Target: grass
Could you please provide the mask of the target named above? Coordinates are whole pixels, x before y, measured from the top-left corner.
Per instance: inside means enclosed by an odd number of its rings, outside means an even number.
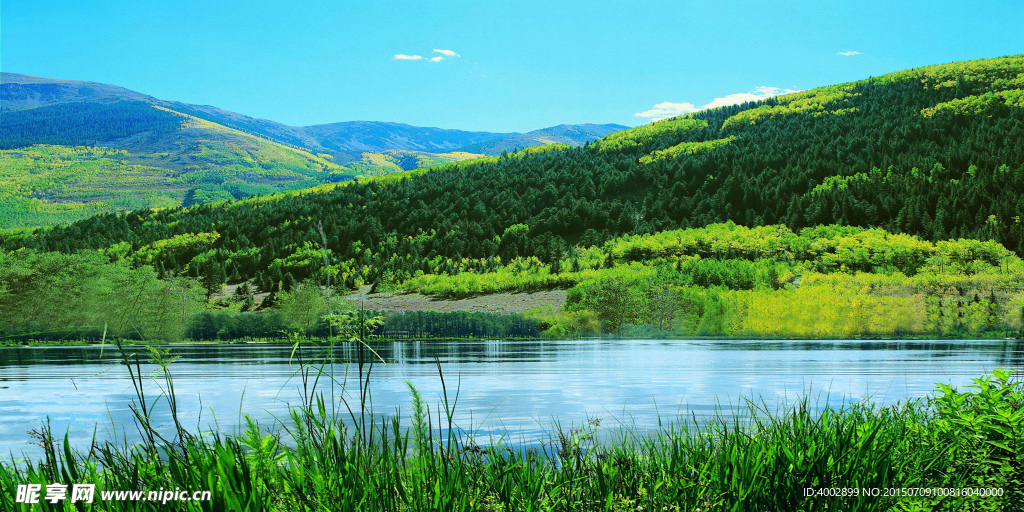
[[[308,152],[262,139],[221,125],[159,107],[153,107],[182,116],[184,122],[180,129],[160,133],[159,137],[135,137],[107,142],[116,148],[37,144],[26,148],[0,151],[0,227],[30,227],[76,221],[105,212],[193,205],[285,190],[304,188],[328,181],[351,179],[354,172]]]
[[[481,156],[462,152],[436,153],[401,151],[367,152],[361,161],[345,167],[302,149],[287,146],[208,121],[160,107],[153,108],[183,116],[182,128],[161,133],[159,137],[138,137],[106,142],[117,147],[95,147],[40,144],[18,149],[0,150],[0,227],[32,227],[73,222],[106,212],[194,205],[311,187],[317,185],[455,162]]]
[[[432,409],[412,386],[411,427],[405,428],[398,414],[388,417],[373,413],[370,380],[375,356],[367,349],[351,385],[358,385],[358,399],[335,401],[338,386],[325,348],[317,361],[298,361],[296,378],[301,380],[303,403],[271,429],[250,420],[245,431],[236,436],[190,434],[178,421],[169,353],[151,349],[165,393],[155,399],[146,394],[138,356],[121,351],[138,395],[132,408],[141,443],[95,442],[83,452],[56,438],[45,426],[36,434],[46,453],[41,460],[0,463],[0,510],[75,510],[66,501],[29,506],[12,501],[17,484],[94,483],[100,491],[174,489],[213,491],[210,502],[181,502],[166,506],[146,502],[105,501],[76,510],[388,510],[484,510],[737,511],[1020,510],[1024,507],[1024,385],[1002,370],[978,379],[966,393],[941,385],[931,398],[883,408],[864,402],[819,411],[806,398],[778,412],[750,400],[733,415],[721,410],[701,422],[684,418],[647,435],[622,430],[617,436],[597,436],[599,421],[550,431],[551,443],[526,447],[503,440],[482,446],[462,435],[452,420],[459,396],[446,388],[439,363],[438,370],[444,392],[443,403]],[[1002,496],[921,497],[865,496],[825,497],[805,496],[805,488],[892,489],[999,488]],[[170,428],[157,429],[150,418],[157,405],[170,408]]]

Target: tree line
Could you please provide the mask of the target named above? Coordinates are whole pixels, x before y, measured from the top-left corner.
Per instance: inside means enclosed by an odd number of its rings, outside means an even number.
[[[0,149],[16,149],[38,144],[74,146],[90,146],[99,142],[123,138],[146,132],[155,134],[175,132],[181,128],[183,118],[176,114],[154,108],[149,103],[137,101],[122,101],[113,103],[100,103],[90,102],[54,104],[35,108],[0,112]]]

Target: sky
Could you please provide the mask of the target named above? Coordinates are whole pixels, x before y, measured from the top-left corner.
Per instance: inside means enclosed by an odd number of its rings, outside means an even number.
[[[532,1],[359,1],[182,0],[153,2],[120,0],[4,0],[0,8],[0,70],[39,76],[110,83],[164,99],[214,106],[291,125],[307,125],[356,120],[389,121],[422,126],[503,132],[533,130],[564,123],[615,123],[632,126],[684,112],[875,76],[901,69],[955,61],[1024,53],[1024,2],[1019,1],[748,1]]]

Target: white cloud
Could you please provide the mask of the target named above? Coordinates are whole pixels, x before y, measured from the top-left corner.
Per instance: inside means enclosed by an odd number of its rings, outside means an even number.
[[[638,117],[649,118],[652,122],[688,113],[697,112],[702,110],[760,100],[783,94],[787,94],[801,91],[790,89],[782,89],[777,87],[759,86],[752,91],[744,93],[736,93],[716,98],[712,101],[699,107],[690,102],[677,103],[665,102],[654,105],[652,109],[634,114]]]
[[[838,52],[837,55],[846,56],[861,55],[861,52],[855,51],[847,51],[845,52]]]
[[[702,106],[701,110],[719,107],[739,104],[741,103],[760,100],[783,94],[798,92],[798,90],[786,89],[781,89],[777,87],[757,86],[754,91],[743,93],[735,93],[722,97],[716,98],[711,102]]]
[[[453,50],[435,49],[432,52],[442,54],[431,57],[425,57],[418,55],[397,54],[392,57],[396,60],[408,60],[417,61],[424,60],[430,62],[440,62],[446,58],[455,57],[460,57],[460,55]]]
[[[654,105],[652,109],[642,112],[634,114],[639,117],[651,118],[653,120],[659,120],[687,113],[695,112],[699,110],[693,103],[678,103],[665,102]]]

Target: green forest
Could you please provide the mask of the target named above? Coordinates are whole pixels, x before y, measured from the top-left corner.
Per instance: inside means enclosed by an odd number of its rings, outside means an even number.
[[[930,336],[1019,336],[1024,326],[1024,261],[995,241],[960,239],[932,243],[915,236],[849,226],[819,226],[796,233],[781,225],[746,228],[729,222],[702,228],[623,236],[594,247],[571,252],[548,265],[532,255],[499,266],[496,261],[463,259],[445,273],[420,274],[397,285],[400,290],[444,298],[460,298],[497,293],[569,289],[562,309],[537,307],[520,314],[415,311],[365,313],[380,320],[364,334],[394,339],[551,337],[556,338],[592,337],[606,334],[633,337],[719,336],[765,338],[826,338]],[[76,254],[22,250],[0,255],[0,292],[5,304],[0,320],[10,341],[127,339],[208,340],[284,339],[290,335],[327,339],[331,334],[331,317],[353,313],[358,304],[341,296],[347,292],[344,281],[333,287],[334,303],[318,279],[328,277],[317,250],[307,248],[314,277],[299,282],[290,271],[280,278],[264,274],[252,285],[237,275],[226,277],[224,267],[211,258],[199,264],[200,274],[192,277],[122,257],[110,262],[110,252],[87,251]],[[139,253],[142,260],[165,251],[187,255],[217,241],[216,235],[179,238]],[[226,281],[239,281],[232,294],[217,296]],[[329,267],[335,279],[340,269]]]
[[[142,101],[126,101],[117,103],[64,103],[22,110],[0,112],[0,149],[17,149],[37,144],[83,146],[113,139],[118,139],[142,133],[165,134],[177,131],[183,123],[183,117],[167,111],[156,109]]]
[[[541,336],[568,337],[603,334],[786,337],[1017,335],[1021,327],[1021,254],[1024,248],[1024,55],[911,69],[879,77],[681,116],[618,132],[582,147],[558,145],[320,186],[309,189],[209,204],[102,214],[50,227],[4,231],[0,236],[6,274],[0,277],[0,299],[10,305],[50,285],[33,268],[63,258],[78,258],[92,272],[114,272],[133,284],[181,294],[179,337],[195,313],[226,314],[279,311],[301,287],[344,294],[370,285],[376,291],[416,292],[438,297],[463,297],[502,291],[569,290],[561,310],[525,312]],[[33,332],[28,315],[11,313],[2,326],[8,334]],[[84,315],[70,325],[102,329],[99,319]],[[50,329],[54,320],[42,318],[36,330]],[[225,284],[243,291],[222,297]]]

